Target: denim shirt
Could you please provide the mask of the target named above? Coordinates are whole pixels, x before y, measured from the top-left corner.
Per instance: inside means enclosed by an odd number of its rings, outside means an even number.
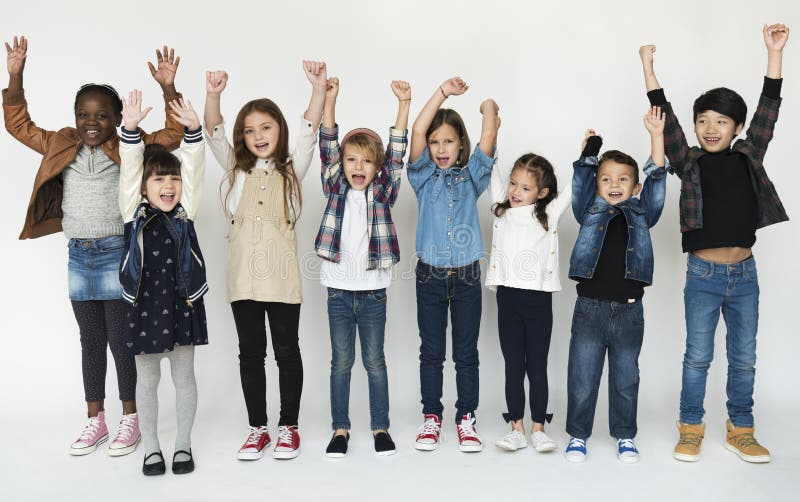
[[[485,155],[477,145],[466,166],[439,169],[431,158],[427,146],[419,159],[407,166],[409,181],[418,198],[419,212],[416,236],[416,253],[421,261],[434,267],[459,267],[467,265],[483,257],[484,251],[477,210],[477,199],[488,186],[495,159]]]
[[[650,158],[644,166],[646,177],[639,198],[632,197],[615,205],[610,204],[597,194],[595,177],[598,164],[598,157],[582,157],[573,164],[574,170],[572,189],[572,210],[581,227],[570,258],[569,277],[575,280],[592,277],[602,249],[607,227],[610,220],[621,213],[628,223],[628,241],[625,278],[639,281],[647,285],[652,284],[653,266],[653,252],[649,229],[655,225],[659,219],[664,205],[666,186],[666,168],[656,166]]]

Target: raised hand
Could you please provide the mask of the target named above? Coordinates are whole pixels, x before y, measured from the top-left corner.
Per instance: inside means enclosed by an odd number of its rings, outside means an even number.
[[[492,99],[485,99],[481,104],[479,110],[481,114],[485,115],[488,113],[495,115],[497,115],[499,111],[499,107],[496,102]]]
[[[219,96],[224,90],[226,86],[228,78],[228,73],[222,70],[216,71],[206,71],[206,85],[207,95],[212,95]]]
[[[200,124],[199,117],[193,108],[190,101],[186,101],[182,98],[179,100],[174,100],[169,102],[169,106],[173,111],[172,115],[176,121],[191,131],[199,130]]]
[[[788,39],[789,32],[789,28],[783,24],[777,23],[778,24],[767,25],[765,24],[762,30],[766,47],[768,51],[772,51],[781,52],[783,49]]]
[[[126,130],[133,131],[137,130],[140,122],[143,120],[152,109],[152,107],[148,107],[142,110],[142,91],[133,89],[135,90],[130,91],[127,101],[123,96],[122,100],[123,106],[122,112],[123,126]]]
[[[665,122],[665,115],[659,106],[652,106],[644,116],[644,123],[645,127],[652,136],[661,135],[663,134]]]
[[[20,75],[23,73],[27,52],[27,40],[25,36],[14,36],[12,47],[6,41],[5,45],[7,52],[7,67],[9,75],[16,76]]]
[[[307,60],[303,60],[303,68],[306,76],[312,85],[317,88],[326,88],[327,80],[328,82],[326,63],[322,62]]]
[[[441,84],[440,88],[446,98],[452,95],[462,95],[467,91],[469,87],[464,80],[459,77],[452,77]]]
[[[639,48],[639,54],[643,65],[648,66],[652,66],[654,59],[654,54],[656,50],[656,46],[652,44],[648,45],[644,45]]]
[[[392,91],[399,101],[411,101],[411,86],[407,81],[397,80],[392,81],[390,86]]]
[[[587,143],[588,139],[593,136],[597,136],[603,138],[593,129],[588,129],[585,133],[584,138],[581,145],[581,151],[585,150]]]
[[[339,81],[338,77],[332,77],[327,79],[326,86],[326,92],[325,94],[326,100],[333,100],[337,98],[339,90]]]
[[[159,84],[163,88],[174,85],[174,80],[180,61],[180,57],[175,57],[174,49],[169,49],[167,45],[163,45],[163,51],[156,49],[157,68],[150,62],[147,63],[152,76]]]

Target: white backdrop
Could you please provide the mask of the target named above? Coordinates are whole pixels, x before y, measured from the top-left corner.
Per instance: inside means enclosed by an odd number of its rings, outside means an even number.
[[[461,112],[475,143],[480,133],[479,102],[490,96],[500,105],[499,164],[503,169],[528,150],[546,156],[556,167],[561,189],[567,188],[584,129],[591,127],[603,134],[606,148],[619,148],[643,162],[649,153],[649,137],[641,124],[647,105],[637,50],[643,43],[657,43],[656,71],[693,145],[691,104],[700,91],[723,85],[739,91],[753,113],[767,63],[760,29],[763,23],[781,22],[800,30],[800,9],[795,2],[773,0],[702,3],[684,0],[668,2],[428,2],[226,2],[210,8],[197,3],[142,1],[130,4],[88,1],[53,4],[33,1],[14,6],[0,20],[0,38],[23,34],[30,38],[24,85],[33,119],[48,130],[74,124],[72,105],[76,89],[85,82],[109,82],[121,92],[142,88],[146,104],[157,107],[142,125],[150,131],[162,124],[161,96],[146,67],[156,48],[168,42],[182,58],[175,85],[203,113],[205,69],[227,69],[231,78],[222,99],[222,113],[231,125],[243,102],[263,95],[277,101],[290,123],[292,144],[311,89],[301,69],[301,59],[324,60],[342,83],[336,118],[343,130],[369,126],[385,137],[397,111],[389,85],[393,78],[412,82],[411,123],[431,93],[448,77],[459,74],[471,85],[468,93],[445,103]],[[199,466],[192,483],[180,481],[185,493],[214,494],[197,482],[220,483],[208,466],[224,471],[229,497],[266,485],[277,494],[291,493],[293,480],[306,480],[299,494],[373,496],[387,490],[386,480],[401,479],[393,496],[525,494],[534,487],[506,485],[507,478],[523,480],[533,472],[539,490],[560,490],[568,480],[619,499],[618,488],[604,480],[626,475],[616,467],[607,433],[607,393],[601,390],[586,480],[580,481],[559,455],[516,462],[496,452],[492,441],[504,432],[503,363],[497,341],[495,296],[485,289],[481,330],[481,398],[478,415],[487,450],[476,457],[456,454],[455,430],[438,460],[412,452],[413,434],[420,421],[416,312],[413,273],[417,201],[405,177],[393,212],[402,257],[389,295],[386,345],[394,435],[400,449],[392,469],[374,468],[369,439],[366,381],[360,361],[354,366],[351,403],[355,451],[347,461],[365,471],[360,491],[346,488],[349,472],[341,463],[318,468],[329,432],[328,376],[330,352],[324,290],[320,285],[313,243],[324,206],[316,157],[303,184],[305,202],[297,233],[305,274],[300,334],[305,373],[301,420],[305,451],[294,463],[239,464],[232,460],[247,426],[238,373],[236,333],[225,295],[226,223],[216,191],[223,172],[208,151],[206,189],[196,224],[209,269],[210,292],[206,298],[211,345],[198,349],[196,362],[200,399],[194,441]],[[684,344],[683,297],[685,257],[681,252],[678,219],[678,179],[670,177],[663,218],[652,231],[655,253],[654,285],[645,294],[645,340],[640,362],[640,448],[645,456],[633,486],[645,490],[661,486],[654,497],[680,492],[679,475],[706,476],[710,483],[699,494],[779,499],[798,484],[788,473],[800,467],[794,417],[800,412],[794,358],[800,348],[792,313],[800,272],[794,255],[799,245],[797,219],[761,230],[754,251],[759,269],[761,293],[755,416],[759,439],[773,451],[774,463],[757,471],[721,450],[725,416],[724,327],[718,331],[717,350],[708,380],[706,462],[690,473],[671,459]],[[140,453],[113,463],[99,452],[86,459],[67,458],[66,448],[84,422],[78,332],[66,293],[66,240],[61,234],[28,241],[17,241],[40,156],[0,131],[4,180],[0,203],[3,258],[0,262],[3,349],[0,353],[0,425],[11,446],[0,461],[4,489],[16,501],[89,483],[112,472],[132,490],[145,484],[138,472]],[[783,67],[785,102],[765,164],[791,218],[799,217],[795,147],[800,130],[797,85],[800,76],[798,32],[790,36]],[[566,362],[575,287],[566,274],[578,226],[568,210],[559,226],[564,291],[554,295],[554,327],[550,361],[550,407],[557,417],[550,428],[563,446],[566,408]],[[167,375],[162,381],[162,446],[171,453],[173,410],[171,384]],[[274,425],[278,415],[277,374],[270,345],[268,356],[268,410]],[[448,352],[445,382],[445,423],[452,429],[456,385]],[[111,426],[120,414],[113,364],[110,358],[106,406]],[[478,202],[484,242],[492,240],[489,201],[485,195]],[[412,481],[432,468],[439,473],[424,490]],[[153,482],[172,492],[171,475]],[[27,484],[46,469],[49,483]],[[252,473],[267,476],[260,481],[241,481]],[[737,486],[730,485],[731,472],[742,472]],[[474,485],[463,484],[465,467]]]

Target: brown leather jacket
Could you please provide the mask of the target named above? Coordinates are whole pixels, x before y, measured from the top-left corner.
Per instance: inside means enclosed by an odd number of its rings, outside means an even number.
[[[10,134],[25,145],[44,156],[36,175],[23,229],[18,239],[36,238],[62,231],[61,222],[63,215],[61,208],[63,193],[63,181],[60,175],[63,170],[74,161],[81,146],[79,135],[74,127],[66,127],[56,131],[43,130],[34,123],[28,113],[24,90],[14,91],[3,89],[2,93],[5,127]],[[143,133],[144,144],[159,143],[172,150],[178,147],[183,137],[183,127],[172,116],[167,103],[165,128],[150,134]],[[120,163],[118,134],[114,134],[110,139],[100,146],[108,157],[118,164]],[[180,94],[170,96],[164,95],[165,102],[179,98]],[[116,198],[116,194],[108,194]]]

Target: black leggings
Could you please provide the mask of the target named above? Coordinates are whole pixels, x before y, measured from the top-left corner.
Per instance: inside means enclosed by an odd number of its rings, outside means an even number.
[[[508,410],[503,416],[507,422],[523,419],[525,403],[524,380],[527,373],[529,384],[531,415],[532,421],[539,423],[550,422],[551,416],[547,415],[548,393],[547,363],[553,322],[552,311],[552,294],[548,292],[512,288],[500,286],[497,289],[498,321],[500,343],[505,362],[505,393]]]
[[[262,302],[250,300],[242,300],[231,303],[239,341],[240,377],[250,425],[255,427],[267,425],[266,378],[264,366],[267,346],[266,329],[264,320],[265,312],[268,316],[273,349],[279,372],[279,383],[281,407],[279,425],[297,425],[303,380],[303,369],[299,346],[298,332],[300,304],[290,304],[274,302]]]
[[[101,401],[105,399],[105,385],[107,365],[107,347],[110,347],[116,368],[120,401],[135,401],[136,369],[133,355],[128,355],[123,349],[123,328],[125,305],[122,300],[92,300],[88,301],[70,301],[79,327],[81,348],[83,382],[86,402]]]

